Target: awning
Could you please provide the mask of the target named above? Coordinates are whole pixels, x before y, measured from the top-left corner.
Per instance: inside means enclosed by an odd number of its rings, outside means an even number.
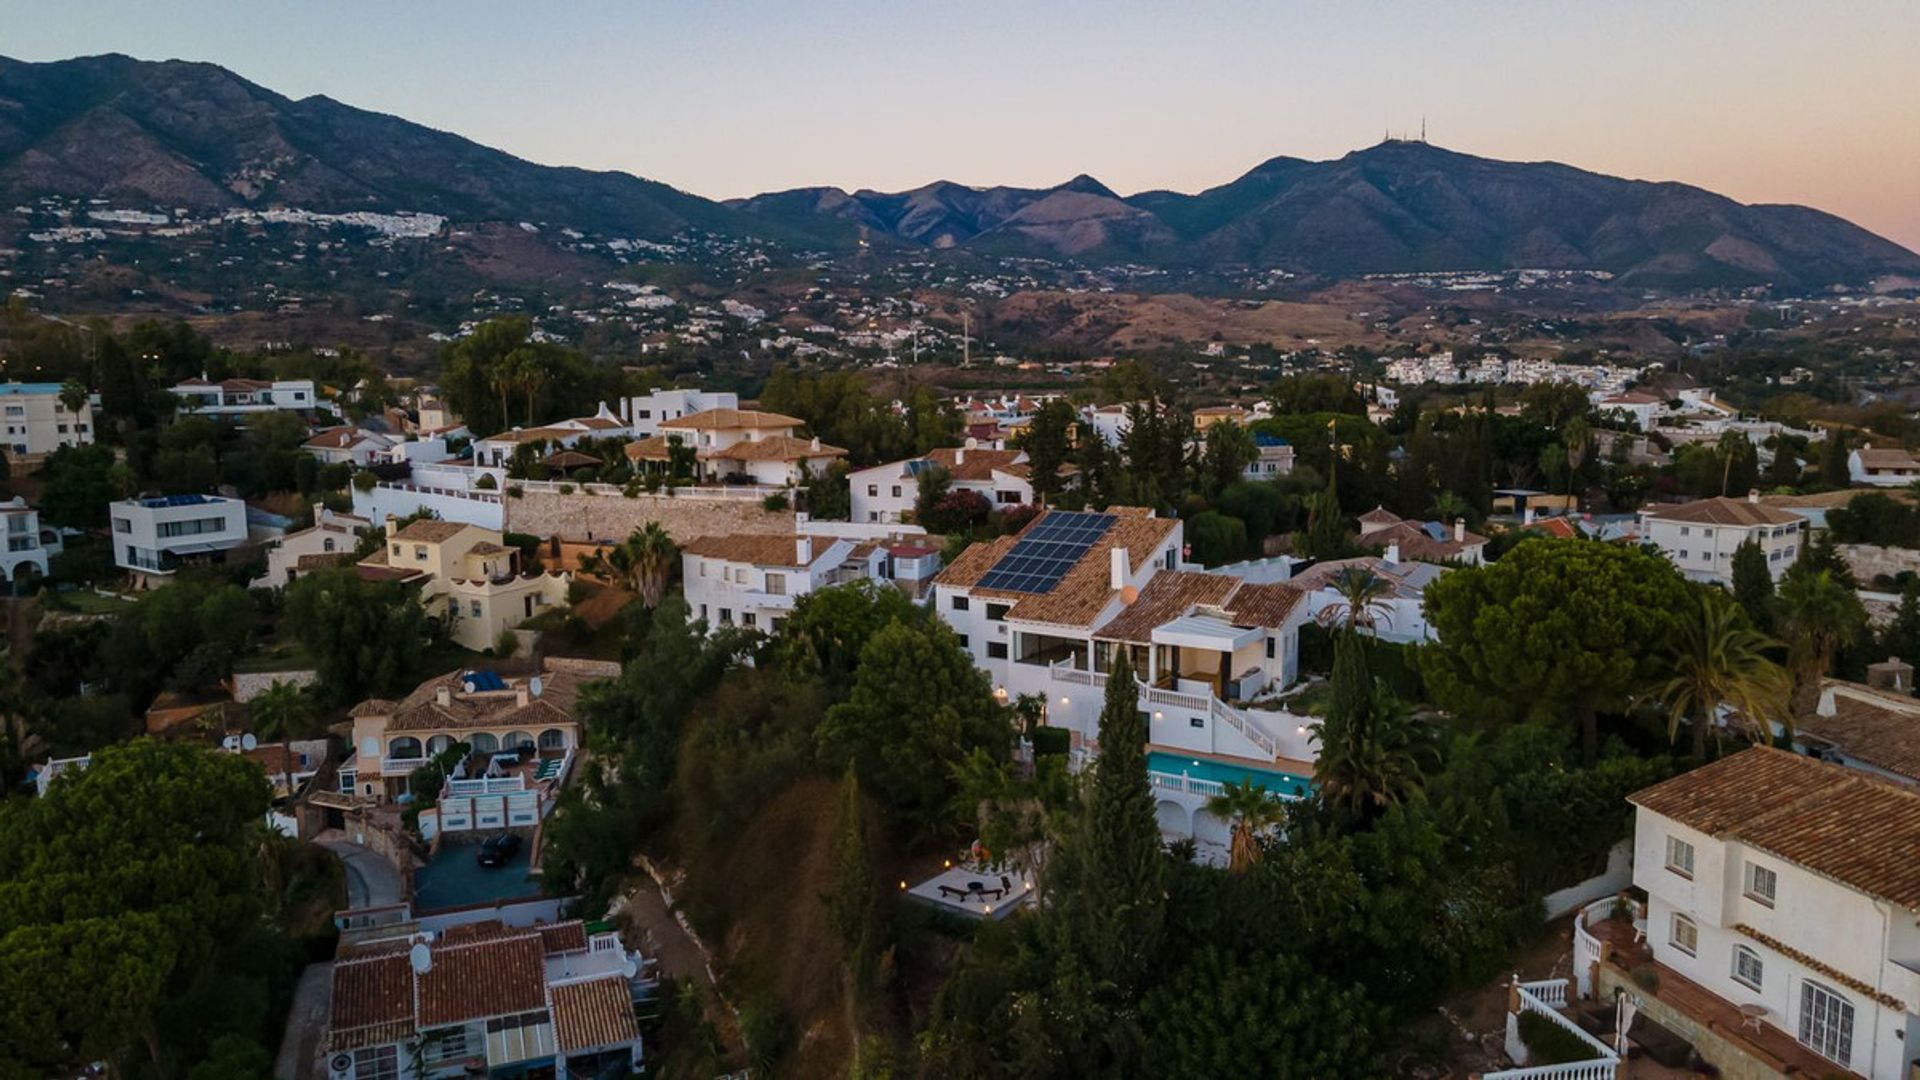
[[[163,548],[166,553],[176,556],[203,554],[227,550],[239,546],[239,541],[224,543],[199,542],[186,544],[168,545]]]
[[[1240,648],[1262,642],[1267,632],[1261,628],[1239,628],[1221,619],[1203,616],[1184,616],[1155,627],[1151,634],[1153,644],[1210,650],[1230,653]]]

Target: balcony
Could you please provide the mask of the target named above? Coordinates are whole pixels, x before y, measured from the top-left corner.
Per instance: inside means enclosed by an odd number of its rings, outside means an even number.
[[[413,758],[383,758],[380,764],[380,772],[385,776],[403,776],[428,763],[429,759],[425,757]]]

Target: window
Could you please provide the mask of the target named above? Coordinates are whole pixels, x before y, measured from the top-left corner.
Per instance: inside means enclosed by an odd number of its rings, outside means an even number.
[[[902,497],[902,487],[899,485],[892,485],[891,492],[892,497],[897,498]]]
[[[364,1048],[355,1051],[353,1057],[354,1064],[353,1075],[359,1080],[393,1080],[399,1076],[398,1046],[389,1046]]]
[[[751,612],[742,612],[742,619],[743,625],[750,628],[757,626],[757,617],[755,613]]]
[[[334,538],[327,537],[323,539],[323,552],[328,553],[334,553],[336,546]]]
[[[1003,621],[1011,605],[988,603],[985,610],[986,618],[990,621]]]
[[[1676,913],[1672,917],[1670,935],[1670,944],[1691,957],[1697,953],[1697,927],[1693,920],[1687,916]]]
[[[114,531],[118,533],[131,533],[132,529],[130,519],[118,518],[113,519]]]
[[[1682,525],[1680,529],[1680,535],[1685,536],[1689,536],[1691,533],[1690,527]]]
[[[1678,554],[1680,560],[1686,560],[1689,556],[1689,551],[1686,549],[1681,549]]]
[[[708,577],[708,565],[705,560],[701,560],[698,564],[698,576],[703,577]]]
[[[473,618],[481,618],[483,613],[481,602],[476,599],[470,602],[470,613]]]
[[[964,649],[970,648],[968,635],[963,634],[958,636],[960,645]]]
[[[1745,896],[1770,908],[1775,903],[1777,889],[1777,873],[1773,870],[1752,862],[1747,862],[1745,870]]]
[[[731,625],[733,621],[732,612],[732,608],[719,608],[719,618],[721,623],[727,625]]]
[[[786,590],[785,581],[785,574],[768,572],[766,576],[766,592],[772,595],[785,595]]]
[[[1204,717],[1195,715],[1190,717],[1190,727],[1195,728],[1205,728],[1206,721]]]
[[[967,597],[963,595],[954,595],[951,600],[951,609],[955,611],[965,611],[969,609],[969,601]]]
[[[426,561],[428,557],[427,548],[423,545],[415,545],[414,550],[414,556],[416,561]]]
[[[1266,639],[1265,648],[1265,652],[1266,658],[1270,660],[1276,658],[1276,639],[1270,636]]]
[[[1736,945],[1733,950],[1733,961],[1732,976],[1734,980],[1755,990],[1760,990],[1762,986],[1764,965],[1758,954],[1752,949],[1743,945]]]
[[[870,484],[867,489],[869,497],[878,497],[878,484]]]
[[[1808,981],[1803,983],[1798,1037],[1800,1042],[1832,1061],[1843,1064],[1850,1060],[1854,1010],[1850,1003],[1833,991],[1816,982]]]
[[[1666,864],[1667,868],[1691,880],[1694,872],[1694,859],[1695,853],[1693,845],[1670,835],[1667,840]]]
[[[1006,659],[1009,654],[1007,642],[995,642],[987,643],[987,656],[992,659]]]

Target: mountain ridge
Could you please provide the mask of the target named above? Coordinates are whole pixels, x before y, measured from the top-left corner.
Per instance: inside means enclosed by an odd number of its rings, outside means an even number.
[[[144,61],[116,54],[37,64],[0,58],[0,197],[19,205],[47,195],[209,211],[288,206],[321,212],[412,210],[459,222],[540,222],[607,235],[659,241],[688,230],[836,251],[864,242],[889,248],[1141,265],[1185,271],[1250,270],[1320,276],[1526,269],[1605,270],[1623,284],[1653,287],[1861,284],[1885,275],[1920,275],[1920,256],[1830,213],[1792,204],[1745,204],[1688,184],[1612,177],[1556,162],[1504,162],[1408,140],[1390,140],[1321,162],[1281,154],[1197,194],[1154,190],[1123,196],[1085,172],[1052,187],[972,186],[941,180],[898,192],[813,185],[720,202],[624,172],[537,164],[458,136],[317,94],[294,100],[205,61]]]

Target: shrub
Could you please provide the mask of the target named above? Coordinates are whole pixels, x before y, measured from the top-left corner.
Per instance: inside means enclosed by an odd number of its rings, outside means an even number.
[[[573,493],[575,489],[573,483],[562,482],[558,487],[558,492],[564,495]]]
[[[1657,992],[1659,984],[1659,976],[1657,970],[1650,965],[1640,965],[1631,970],[1631,977],[1636,985],[1650,992]]]
[[[790,506],[790,501],[786,491],[771,493],[762,500],[763,509],[772,512],[779,512],[786,511]]]
[[[1529,1067],[1594,1060],[1599,1054],[1581,1038],[1543,1014],[1532,1011],[1522,1011],[1517,1018],[1518,1031],[1529,1052]]]
[[[509,485],[506,489],[508,496],[516,499],[521,498],[523,494],[523,488],[519,485]]]
[[[517,650],[519,643],[519,639],[512,629],[503,629],[492,652],[493,657],[506,658],[513,656]]]
[[[377,476],[369,470],[355,473],[352,479],[352,485],[354,489],[363,493],[372,491],[378,482]]]
[[[1041,726],[1034,730],[1032,740],[1036,757],[1043,756],[1066,755],[1070,747],[1070,733],[1068,729],[1048,726]]]
[[[489,473],[483,473],[475,483],[476,490],[486,490],[491,491],[497,489],[498,485],[497,481],[493,475]]]

